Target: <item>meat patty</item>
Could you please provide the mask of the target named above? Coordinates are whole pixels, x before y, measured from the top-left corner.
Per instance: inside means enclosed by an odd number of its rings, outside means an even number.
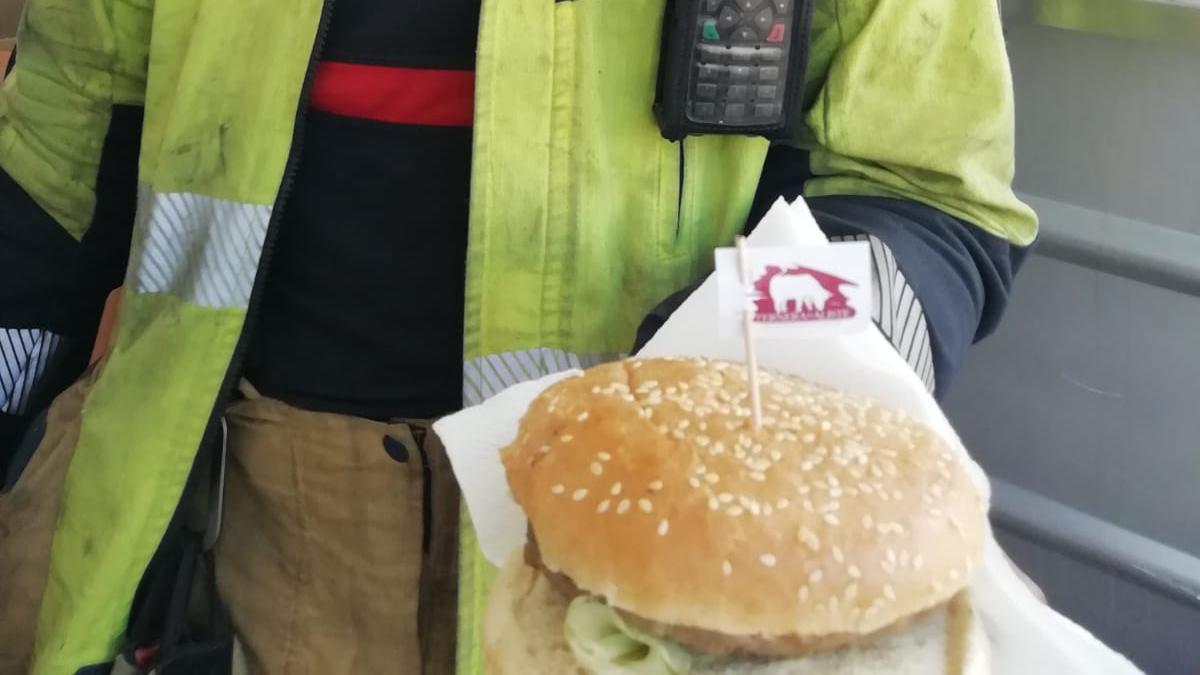
[[[671,640],[695,653],[718,657],[730,657],[795,658],[857,644],[871,642],[883,636],[903,629],[923,614],[916,615],[871,634],[833,634],[818,636],[778,635],[731,635],[694,627],[666,624],[649,620],[618,608],[618,612],[623,620],[638,630],[650,635]],[[552,586],[569,601],[580,595],[587,595],[567,575],[547,569],[544,564],[534,534],[529,530],[523,556],[527,564],[543,573],[549,580]]]

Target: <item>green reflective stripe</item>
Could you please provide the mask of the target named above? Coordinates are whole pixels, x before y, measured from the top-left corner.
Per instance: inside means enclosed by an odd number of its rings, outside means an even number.
[[[138,208],[127,284],[140,293],[172,293],[190,303],[206,307],[247,307],[252,289],[271,213],[271,206],[239,203],[190,193],[160,193],[143,184],[139,189]]]
[[[84,665],[105,661],[113,655],[124,630],[135,589],[176,507],[228,362],[243,325],[244,310],[232,308],[218,309],[198,307],[166,294],[128,294],[123,301],[115,345],[85,405],[79,440],[66,477],[60,517],[53,545],[49,578],[44,596],[32,672],[41,675],[68,675]]]
[[[1144,0],[1038,0],[1036,12],[1037,20],[1046,25],[1072,30],[1091,32],[1124,38],[1195,45],[1200,41],[1200,8],[1180,6]]]

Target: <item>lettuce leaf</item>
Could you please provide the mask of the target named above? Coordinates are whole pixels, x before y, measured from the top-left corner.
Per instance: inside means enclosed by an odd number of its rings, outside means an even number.
[[[565,625],[566,639],[578,663],[592,675],[688,675],[698,658],[676,643],[644,634],[626,624],[615,610],[595,598],[580,595],[569,604]]]

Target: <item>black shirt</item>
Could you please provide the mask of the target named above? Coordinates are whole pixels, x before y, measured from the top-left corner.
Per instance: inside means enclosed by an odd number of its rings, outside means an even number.
[[[479,0],[337,1],[303,123],[298,172],[282,212],[247,366],[247,375],[263,393],[305,408],[377,418],[437,416],[461,406],[463,304],[472,134],[470,120]]]

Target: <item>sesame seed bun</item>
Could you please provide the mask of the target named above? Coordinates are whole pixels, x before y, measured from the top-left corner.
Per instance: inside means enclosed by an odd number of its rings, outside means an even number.
[[[649,359],[605,364],[551,386],[536,399],[521,422],[516,441],[501,453],[512,493],[527,515],[546,570],[567,575],[580,590],[605,598],[610,605],[698,649],[685,636],[712,634],[741,639],[737,652],[759,654],[802,653],[847,644],[944,603],[963,589],[982,556],[986,525],[984,503],[961,464],[936,433],[902,413],[791,377],[762,372],[763,429],[753,429],[746,372],[742,365],[695,360]]]
[[[955,596],[951,602],[921,616],[905,629],[868,642],[798,659],[770,660],[728,660],[696,667],[692,675],[987,675],[990,671],[990,647],[982,625],[972,609],[966,591]],[[577,663],[563,633],[568,599],[554,588],[543,573],[523,563],[519,555],[511,559],[498,574],[484,617],[484,650],[488,675],[587,675],[587,671]]]

